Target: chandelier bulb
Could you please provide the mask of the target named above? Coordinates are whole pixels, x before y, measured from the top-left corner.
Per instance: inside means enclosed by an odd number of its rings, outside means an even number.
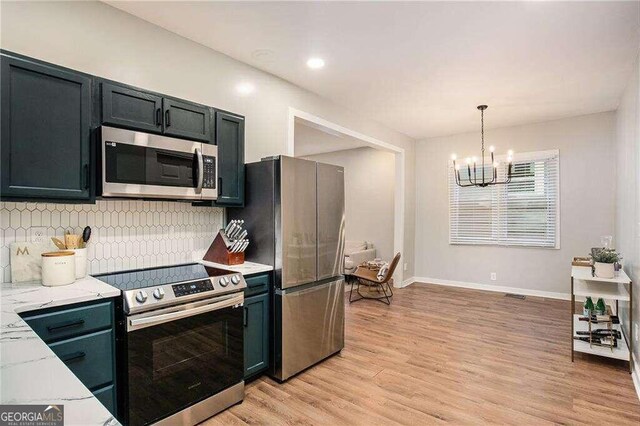
[[[492,144],[489,148],[489,150],[492,154],[495,150],[495,148]]]
[[[512,150],[508,150],[507,154],[509,157],[513,157],[514,151]]]
[[[499,164],[498,162],[494,162],[493,165],[494,168],[498,168]]]
[[[471,160],[468,156],[465,160],[467,165],[469,165],[471,162]]]
[[[475,164],[477,161],[477,157],[473,156],[475,157],[472,157],[472,162]]]
[[[455,153],[451,155],[451,160],[455,161],[457,159],[457,155]]]

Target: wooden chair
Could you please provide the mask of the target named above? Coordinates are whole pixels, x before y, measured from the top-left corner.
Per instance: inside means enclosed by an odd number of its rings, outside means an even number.
[[[352,282],[349,297],[349,302],[352,303],[364,299],[368,299],[377,300],[388,305],[390,305],[393,293],[390,281],[398,264],[401,257],[401,253],[397,253],[391,262],[385,276],[379,281],[377,277],[378,271],[359,266],[356,271],[352,274],[352,277],[356,278],[356,292],[359,298],[353,299],[352,297],[354,284]],[[364,281],[372,287],[383,293],[379,296],[365,295],[361,293],[360,286],[362,281]]]

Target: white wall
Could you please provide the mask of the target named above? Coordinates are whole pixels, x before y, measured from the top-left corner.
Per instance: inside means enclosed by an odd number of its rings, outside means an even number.
[[[640,119],[640,57],[637,57],[635,67],[617,111],[616,118],[616,151],[617,155],[615,168],[617,172],[616,213],[616,228],[614,244],[624,257],[623,262],[624,269],[635,283],[640,279]],[[640,327],[639,315],[640,301],[640,292],[636,283],[634,293],[634,319],[632,329],[627,335],[634,336],[636,327]],[[633,344],[635,359],[640,361],[640,342],[636,338]],[[629,312],[625,309],[622,314],[626,317]],[[638,375],[636,366],[636,377],[640,379]]]
[[[328,130],[322,130],[297,122],[296,121],[294,135],[294,157],[300,157],[353,149],[368,146],[365,142],[350,136],[336,132],[329,133]]]
[[[1,2],[0,46],[5,49],[96,75],[243,114],[246,118],[246,162],[253,162],[265,156],[285,153],[288,139],[288,108],[293,107],[370,136],[405,149],[409,164],[413,162],[414,143],[412,139],[285,81],[221,54],[105,4],[96,2]],[[405,201],[405,251],[408,259],[413,259],[413,245],[411,235],[414,231],[413,217],[414,193],[409,192]],[[235,91],[236,84],[249,81],[255,85],[256,91],[250,96],[241,96]],[[412,167],[406,167],[405,184],[410,189],[414,179]]]
[[[480,136],[478,132],[426,140],[416,144],[416,276],[566,294],[570,292],[570,261],[573,256],[587,254],[591,247],[598,246],[601,235],[614,235],[615,166],[614,139],[615,114],[608,112],[536,124],[490,130],[485,133],[487,144],[495,145],[499,154],[510,148],[518,152],[526,152],[556,149],[560,150],[560,203],[561,207],[560,250],[510,247],[449,245],[449,237],[447,167],[449,156],[454,152],[463,157],[480,154]],[[497,281],[490,281],[490,272],[497,272]]]
[[[367,147],[314,155],[303,157],[312,160],[344,167],[345,173],[345,194],[346,240],[363,240],[372,242],[376,245],[378,257],[389,260],[394,257],[394,198],[395,158],[394,154]]]

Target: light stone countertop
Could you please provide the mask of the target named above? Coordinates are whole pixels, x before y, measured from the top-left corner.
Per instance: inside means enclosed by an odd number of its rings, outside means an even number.
[[[199,260],[198,262],[206,266],[210,266],[218,268],[240,273],[244,276],[254,274],[271,271],[273,270],[273,266],[245,261],[243,264],[237,265],[229,265]]]
[[[67,286],[53,287],[44,287],[38,282],[0,284],[0,404],[64,404],[64,425],[103,425],[108,426],[120,424],[113,416],[93,395],[21,318],[18,314],[40,309],[96,300],[119,296],[121,291],[92,277],[87,277]]]

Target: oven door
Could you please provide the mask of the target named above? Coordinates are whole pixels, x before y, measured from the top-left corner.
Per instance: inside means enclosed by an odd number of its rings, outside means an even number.
[[[124,197],[205,200],[213,200],[217,198],[217,147],[213,145],[133,131],[101,126],[102,183],[102,197]]]
[[[127,376],[128,386],[126,399],[128,424],[132,426],[153,423],[182,410],[243,380],[243,294],[229,295],[158,310],[127,317]]]

